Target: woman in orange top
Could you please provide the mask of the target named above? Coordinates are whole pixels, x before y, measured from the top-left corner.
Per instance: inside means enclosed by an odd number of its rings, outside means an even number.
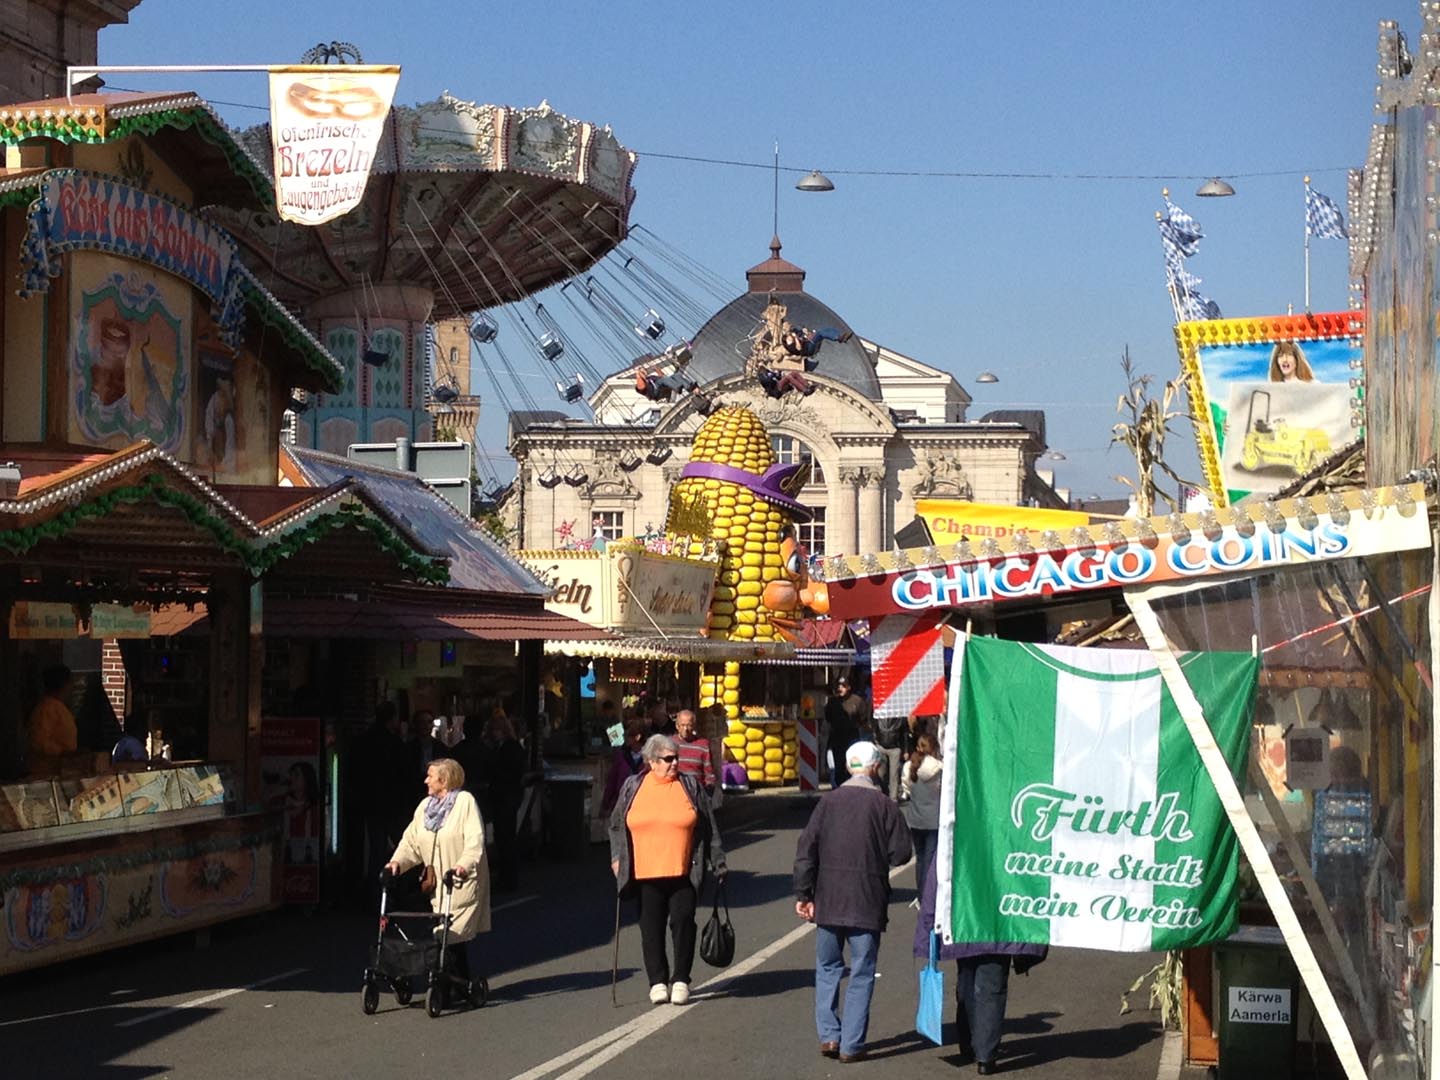
[[[698,894],[707,864],[721,881],[727,870],[710,802],[696,777],[678,771],[678,746],[669,736],[654,735],[642,746],[642,770],[625,781],[610,819],[609,830],[613,870],[620,893],[637,895],[644,962],[651,983],[650,1002],[686,1005],[696,942],[695,914]],[[665,934],[667,922],[670,928],[674,951],[673,969],[667,960]]]

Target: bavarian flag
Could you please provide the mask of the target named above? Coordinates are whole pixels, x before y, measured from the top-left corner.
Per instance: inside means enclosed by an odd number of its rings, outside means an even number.
[[[1189,733],[1149,651],[1064,647],[971,637],[953,664],[946,743],[935,928],[946,942],[1028,942],[1116,951],[1148,951],[1186,947],[1224,938],[1236,929],[1238,843]],[[1180,666],[1199,700],[1217,743],[1238,782],[1244,770],[1260,660],[1248,653],[1179,653]]]

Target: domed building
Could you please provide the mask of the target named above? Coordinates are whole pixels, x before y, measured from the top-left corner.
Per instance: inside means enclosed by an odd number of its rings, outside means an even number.
[[[573,419],[560,412],[515,412],[510,415],[509,450],[518,463],[517,481],[500,509],[517,548],[552,549],[599,533],[609,539],[658,531],[665,521],[669,491],[686,461],[691,440],[707,408],[719,404],[745,404],[767,424],[778,462],[812,461],[811,474],[799,498],[814,510],[814,518],[799,529],[811,555],[856,554],[886,550],[894,545],[894,530],[912,521],[917,497],[956,497],[997,504],[1065,507],[1066,499],[1034,465],[1046,449],[1043,411],[993,412],[974,422],[966,418],[971,399],[953,376],[854,333],[841,316],[804,289],[805,270],[782,258],[778,236],[767,259],[746,272],[747,290],[709,318],[690,344],[691,359],[683,370],[698,389],[653,402],[637,391],[637,372],[651,369],[653,356],[607,378],[589,398],[595,421]],[[778,353],[782,332],[823,331],[808,362],[790,365],[809,392],[797,388],[774,398],[761,383],[767,350]]]

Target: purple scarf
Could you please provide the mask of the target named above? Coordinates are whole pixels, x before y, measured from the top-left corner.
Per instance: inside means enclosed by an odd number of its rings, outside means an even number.
[[[436,833],[442,828],[444,823],[455,803],[458,792],[451,791],[442,796],[432,796],[427,799],[424,810],[424,825],[426,830]]]

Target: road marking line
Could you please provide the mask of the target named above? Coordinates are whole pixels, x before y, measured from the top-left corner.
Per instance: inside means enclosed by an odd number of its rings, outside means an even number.
[[[511,1079],[514,1080],[537,1080],[594,1051],[601,1049],[618,1040],[627,1038],[633,1029],[638,1027],[654,1013],[645,1013],[578,1046]]]
[[[0,1027],[10,1026],[87,1014],[104,1010],[123,1007],[130,1003],[116,1002],[91,1007],[15,1019],[0,1021]]]
[[[490,910],[492,914],[500,911],[539,899],[537,895],[531,895],[512,899],[500,904],[491,906]]]
[[[582,1058],[583,1062],[559,1076],[556,1080],[579,1080],[675,1020],[679,1019],[698,1002],[718,996],[718,991],[727,983],[740,979],[765,963],[815,929],[815,923],[803,923],[732,967],[716,974],[696,988],[701,994],[691,999],[691,1005],[683,1007],[652,1006],[652,1011],[641,1015],[511,1079],[514,1080],[538,1080]],[[913,864],[913,860],[891,870],[889,877],[892,881]]]
[[[173,1006],[166,1007],[117,1023],[116,1028],[125,1028],[168,1015],[181,1010],[196,1007],[290,978],[308,971],[308,968],[298,968],[239,987],[231,988],[188,1000]]]

